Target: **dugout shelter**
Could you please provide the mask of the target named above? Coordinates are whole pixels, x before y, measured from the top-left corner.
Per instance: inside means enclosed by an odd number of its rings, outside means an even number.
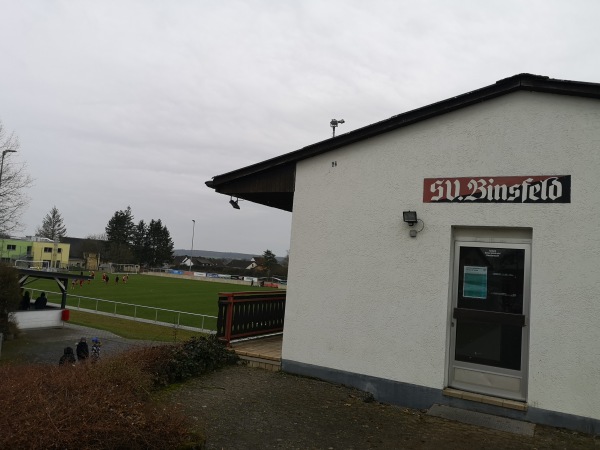
[[[74,279],[87,281],[92,279],[90,276],[51,271],[17,268],[21,288],[25,290],[34,282],[42,279],[49,280],[54,280],[61,294],[60,301],[60,307],[56,307],[51,305],[42,310],[38,310],[18,311],[14,313],[15,318],[20,329],[33,329],[58,327],[62,325],[63,320],[67,320],[68,312],[66,309],[67,292],[70,281]]]

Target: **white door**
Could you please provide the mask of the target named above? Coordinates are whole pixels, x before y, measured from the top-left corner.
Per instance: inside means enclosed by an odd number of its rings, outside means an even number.
[[[527,396],[528,330],[530,275],[530,244],[467,242],[456,241],[453,268],[453,289],[451,311],[451,334],[449,368],[449,385],[455,388],[500,397],[525,401]]]

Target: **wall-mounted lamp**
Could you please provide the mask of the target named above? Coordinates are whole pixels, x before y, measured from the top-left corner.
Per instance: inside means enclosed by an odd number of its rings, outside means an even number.
[[[416,223],[421,222],[422,226],[420,230],[412,229],[410,231],[410,237],[416,237],[419,232],[423,230],[424,226],[424,222],[420,219],[418,219],[416,211],[403,211],[403,221],[407,223],[410,227],[413,227]]]
[[[234,201],[232,195],[229,202],[233,208],[239,210],[240,208],[239,203],[238,205],[239,199],[239,198]]]
[[[404,222],[408,223],[411,227],[415,225],[418,221],[417,215],[416,211],[403,211],[403,218]]]

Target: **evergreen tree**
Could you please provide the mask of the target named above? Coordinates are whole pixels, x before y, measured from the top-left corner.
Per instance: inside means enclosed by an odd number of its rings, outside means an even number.
[[[133,250],[134,256],[136,260],[139,264],[147,264],[148,260],[147,241],[148,227],[142,219],[136,226],[134,230],[133,245]]]
[[[148,252],[148,264],[155,267],[160,266],[172,260],[174,245],[167,227],[162,225],[161,219],[155,220],[154,219],[149,223],[147,233],[146,248]]]
[[[109,221],[105,229],[107,238],[110,256],[113,262],[118,263],[127,263],[132,262],[133,258],[132,246],[134,241],[135,229],[131,208],[128,206],[126,210],[116,211],[113,216]]]
[[[268,274],[269,277],[274,267],[278,265],[277,258],[276,260],[276,255],[271,251],[267,249],[263,254],[262,256],[263,260],[263,265],[266,269]]]
[[[67,231],[60,213],[55,205],[49,212],[44,218],[41,227],[38,227],[36,231],[36,236],[43,237],[50,239],[54,241],[58,241],[65,236]]]
[[[167,227],[163,225],[160,219],[156,220],[152,219],[148,225],[142,219],[135,226],[130,207],[123,211],[117,211],[110,220],[106,228],[106,234],[112,261],[116,263],[126,263],[135,262],[139,264],[157,267],[172,260],[174,245]]]

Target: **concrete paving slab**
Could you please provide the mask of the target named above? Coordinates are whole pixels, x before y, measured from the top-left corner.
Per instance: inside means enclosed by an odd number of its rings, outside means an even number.
[[[461,409],[438,404],[434,404],[428,411],[427,414],[433,416],[447,419],[469,424],[531,437],[534,436],[535,429],[535,425],[531,423],[492,415],[488,414],[471,411]]]

